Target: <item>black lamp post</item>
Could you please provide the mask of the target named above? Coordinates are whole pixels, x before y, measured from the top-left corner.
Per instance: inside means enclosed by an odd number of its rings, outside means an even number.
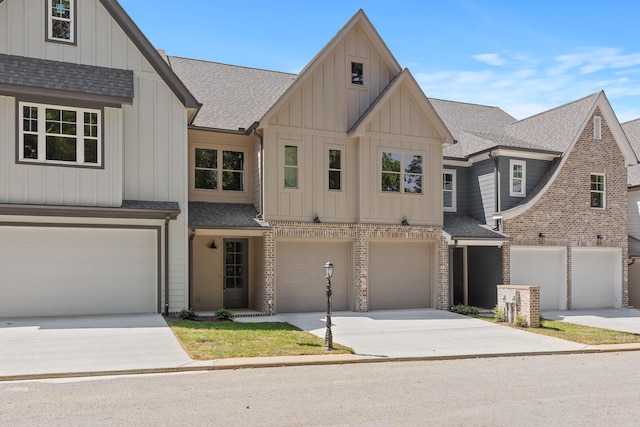
[[[326,327],[325,342],[325,346],[326,350],[332,350],[333,348],[332,332],[331,327],[331,316],[332,312],[331,303],[331,297],[332,293],[331,288],[331,280],[333,273],[334,266],[330,260],[325,264],[325,274],[327,281],[326,289],[327,301]]]

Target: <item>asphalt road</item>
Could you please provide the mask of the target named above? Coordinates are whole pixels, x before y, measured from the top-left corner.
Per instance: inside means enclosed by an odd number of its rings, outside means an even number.
[[[361,425],[372,426],[424,426],[428,425],[465,426],[517,425],[522,426],[585,425],[636,426],[640,421],[640,372],[640,352],[415,362],[253,369],[182,374],[95,379],[0,383],[0,426],[46,425],[50,426],[75,425],[143,426],[152,425],[297,426]]]

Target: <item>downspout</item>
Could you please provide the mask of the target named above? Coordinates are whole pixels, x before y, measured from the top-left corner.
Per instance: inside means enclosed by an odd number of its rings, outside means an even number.
[[[500,184],[498,162],[498,158],[490,150],[488,154],[490,159],[492,159],[494,163],[494,192],[495,192],[494,196],[495,204],[494,215],[501,211],[500,188]],[[494,223],[494,230],[500,230],[499,220],[496,219]]]
[[[164,249],[165,255],[164,259],[165,267],[165,273],[164,271],[165,279],[165,285],[164,289],[165,301],[165,310],[164,308],[165,315],[169,315],[169,225],[170,217],[166,215],[164,228],[165,240]]]
[[[260,203],[259,212],[257,217],[260,219],[264,219],[264,163],[264,135],[257,132],[256,130],[258,123],[256,121],[256,128],[253,129],[252,134],[259,138],[260,146]]]
[[[189,267],[188,288],[188,309],[192,308],[193,284],[193,241],[196,235],[196,231],[193,227],[191,230],[190,228],[189,241],[188,253],[189,259]]]

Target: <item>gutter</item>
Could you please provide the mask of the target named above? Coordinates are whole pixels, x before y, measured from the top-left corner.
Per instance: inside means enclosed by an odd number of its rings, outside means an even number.
[[[500,188],[500,184],[498,162],[498,158],[492,153],[494,152],[490,150],[488,153],[489,158],[493,160],[494,164],[494,198],[495,202],[494,217],[495,219],[496,214],[501,211]],[[499,220],[495,220],[494,227],[495,230],[500,230]]]

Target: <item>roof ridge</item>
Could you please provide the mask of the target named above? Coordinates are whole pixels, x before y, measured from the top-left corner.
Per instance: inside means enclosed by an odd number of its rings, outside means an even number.
[[[428,97],[429,100],[441,101],[460,104],[490,108],[498,109],[503,111],[506,113],[501,107],[497,106],[482,104],[475,103],[462,101],[447,100],[445,99],[432,97]]]
[[[512,124],[507,126],[521,123],[528,120],[547,114],[554,111],[568,106],[574,104],[581,102],[591,97],[599,95],[604,91],[601,90],[596,92],[595,92],[572,101],[567,102],[558,106],[552,108],[533,115],[517,121]]]
[[[242,68],[252,70],[268,72],[286,75],[293,76],[299,76],[295,73],[282,72],[284,71],[271,70],[263,68],[253,67],[241,65],[224,63],[222,62],[196,58],[190,58],[179,56],[171,55],[167,55],[170,61],[172,58],[185,60],[190,61],[214,64],[232,67],[238,68]]]

